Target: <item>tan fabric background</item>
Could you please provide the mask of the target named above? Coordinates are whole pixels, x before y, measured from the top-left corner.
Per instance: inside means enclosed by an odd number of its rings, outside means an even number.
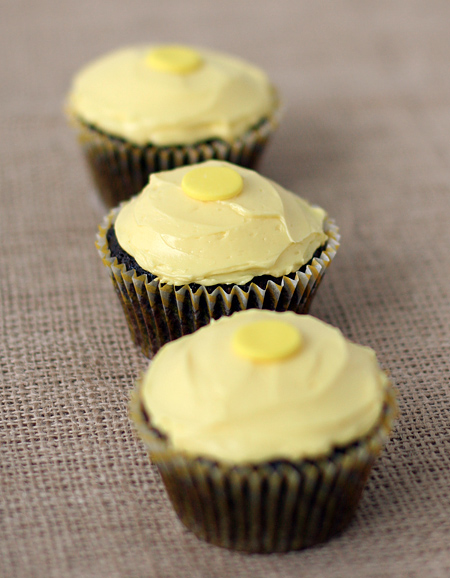
[[[0,576],[25,578],[270,577],[335,578],[394,577],[450,577],[450,256],[450,3],[446,0],[319,0],[315,2],[288,0],[249,2],[114,0],[2,0],[0,22],[0,360],[2,377],[0,407]],[[90,58],[126,43],[173,40],[204,45],[236,53],[264,67],[280,87],[286,106],[285,118],[262,163],[260,171],[328,209],[342,227],[343,244],[313,307],[313,313],[340,327],[349,338],[373,346],[400,391],[401,416],[392,439],[372,475],[354,523],[345,534],[323,546],[290,555],[250,556],[224,551],[202,543],[185,531],[171,510],[161,484],[127,420],[128,392],[145,362],[131,344],[118,303],[94,248],[94,234],[103,212],[87,176],[76,142],[60,111],[72,74]]]

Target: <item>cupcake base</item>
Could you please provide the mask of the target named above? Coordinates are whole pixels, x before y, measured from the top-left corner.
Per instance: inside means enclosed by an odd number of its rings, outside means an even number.
[[[158,147],[153,145],[139,146],[105,133],[75,116],[70,116],[71,123],[76,130],[92,177],[103,201],[109,207],[113,207],[141,191],[148,182],[151,173],[197,163],[212,159],[224,160],[249,168],[255,167],[270,136],[278,126],[279,114],[277,110],[270,118],[266,118],[250,129],[241,137],[230,143],[219,139],[202,142],[191,145],[169,146]]]
[[[389,435],[396,412],[394,389],[388,388],[380,422],[366,437],[344,448],[336,449],[330,457],[317,460],[278,461],[252,465],[226,465],[203,458],[195,458],[173,449],[165,436],[153,427],[140,401],[138,392],[134,392],[131,402],[131,415],[139,434],[149,449],[151,460],[158,468],[174,509],[185,526],[200,538],[221,547],[249,552],[271,553],[302,549],[325,541],[342,531],[352,519],[373,464]]]
[[[166,343],[187,334],[192,333],[212,320],[242,310],[254,308],[301,313],[308,313],[313,298],[326,270],[334,257],[339,246],[339,235],[337,225],[330,219],[326,220],[324,229],[328,237],[326,245],[319,250],[317,255],[299,270],[288,275],[277,278],[266,276],[256,278],[245,285],[228,284],[211,286],[204,286],[193,283],[181,286],[176,286],[161,282],[157,277],[129,267],[112,254],[108,240],[108,232],[120,208],[116,208],[109,213],[99,229],[96,246],[104,264],[109,270],[111,279],[122,306],[134,343],[140,347],[145,356],[150,358]]]

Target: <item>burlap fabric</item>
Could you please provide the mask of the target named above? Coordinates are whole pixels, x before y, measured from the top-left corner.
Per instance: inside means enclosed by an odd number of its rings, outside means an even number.
[[[296,577],[309,578],[448,577],[450,573],[450,288],[450,33],[450,5],[447,0],[386,1],[350,0],[255,2],[111,1],[3,0],[0,21],[0,272],[0,355],[2,378],[0,409],[0,577],[5,578],[147,578]],[[312,313],[340,327],[347,336],[375,348],[399,391],[401,415],[389,445],[373,471],[355,520],[343,535],[322,546],[296,553],[268,556],[233,553],[202,543],[184,529],[171,509],[161,483],[127,417],[128,392],[146,361],[131,343],[120,306],[94,247],[95,230],[103,215],[73,135],[60,110],[72,73],[88,59],[122,44],[150,41],[192,42],[239,54],[266,68],[284,96],[285,117],[262,162],[260,171],[329,210],[340,226],[343,244],[313,305]]]

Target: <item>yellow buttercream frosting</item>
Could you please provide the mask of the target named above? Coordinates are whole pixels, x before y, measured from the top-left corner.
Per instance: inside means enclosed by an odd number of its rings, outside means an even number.
[[[139,145],[153,144],[158,146],[167,145],[191,144],[208,139],[219,138],[231,142],[260,121],[273,113],[277,105],[277,98],[273,87],[262,70],[238,58],[207,50],[180,46],[145,46],[125,48],[106,55],[91,63],[80,71],[74,80],[68,103],[69,110],[82,120],[112,135],[120,137]]]
[[[205,285],[220,283],[245,284],[256,276],[267,274],[277,277],[296,271],[311,259],[314,252],[328,240],[322,225],[327,214],[323,209],[312,206],[306,201],[253,171],[222,161],[208,161],[195,167],[225,167],[239,173],[243,183],[241,194],[228,199],[204,202],[190,197],[182,188],[183,177],[194,169],[190,166],[152,174],[149,183],[142,192],[123,206],[115,220],[115,231],[120,246],[137,261],[140,266],[160,278],[162,282],[178,285],[194,282]]]
[[[251,463],[277,459],[313,459],[328,455],[337,447],[348,445],[369,433],[380,418],[389,380],[378,364],[374,350],[347,341],[339,330],[311,316],[260,310],[248,310],[218,320],[190,335],[166,344],[155,357],[141,384],[140,396],[154,426],[167,435],[173,447],[191,454],[233,463]],[[301,346],[290,356],[268,363],[262,363],[237,354],[233,346],[234,336],[250,323],[280,321],[290,325],[303,336]]]

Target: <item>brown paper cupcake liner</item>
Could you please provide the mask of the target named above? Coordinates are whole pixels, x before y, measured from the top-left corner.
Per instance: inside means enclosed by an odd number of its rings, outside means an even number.
[[[328,239],[319,256],[315,257],[298,271],[288,276],[269,279],[262,287],[254,281],[246,285],[218,285],[211,287],[194,284],[178,286],[162,283],[157,277],[150,281],[146,274],[138,276],[134,269],[127,269],[125,265],[118,263],[117,258],[111,256],[106,235],[120,208],[112,210],[105,218],[97,235],[96,246],[104,264],[109,270],[111,279],[121,303],[134,343],[140,347],[145,356],[151,358],[165,343],[191,333],[215,319],[242,310],[254,308],[301,313],[307,313],[316,291],[339,246],[339,238],[338,228],[333,220],[327,219],[324,227]]]
[[[152,427],[140,401],[138,391],[133,392],[130,405],[131,417],[140,436],[149,450],[151,460],[158,468],[174,509],[185,526],[200,538],[221,547],[249,552],[271,553],[302,549],[325,541],[342,531],[352,519],[374,462],[388,439],[397,411],[394,389],[389,386],[380,422],[366,437],[347,447],[335,450],[330,457],[317,460],[276,461],[252,465],[229,465],[198,457],[193,457],[172,448],[166,437]]]
[[[129,143],[119,138],[111,136],[88,124],[69,113],[70,122],[75,128],[92,176],[102,199],[108,207],[113,207],[141,191],[148,182],[151,173],[197,163],[212,159],[224,160],[246,167],[254,167],[258,160],[270,136],[278,126],[280,115],[279,108],[270,116],[249,130],[241,137],[230,143],[218,139],[185,146],[140,146]]]

